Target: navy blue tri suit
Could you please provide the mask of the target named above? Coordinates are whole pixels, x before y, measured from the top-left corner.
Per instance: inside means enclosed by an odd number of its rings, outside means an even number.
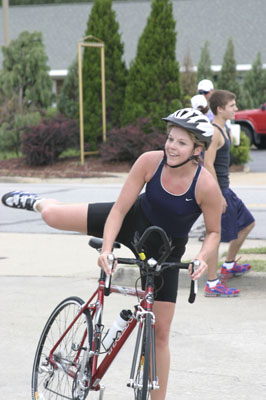
[[[221,148],[217,150],[214,165],[215,170],[218,182],[223,195],[227,203],[226,213],[222,214],[221,227],[221,242],[229,242],[237,238],[239,231],[250,225],[254,220],[254,218],[243,202],[229,187],[229,174],[230,152],[230,148],[231,144],[230,135],[226,136],[221,128],[217,125],[213,123],[213,125],[217,128],[224,138],[224,144]]]
[[[169,236],[171,236],[174,248],[168,260],[179,261],[184,253],[190,229],[202,212],[195,199],[195,189],[202,167],[198,165],[194,178],[188,190],[183,195],[176,195],[171,193],[164,189],[161,182],[161,175],[164,164],[164,160],[162,160],[152,178],[146,185],[145,192],[140,195],[125,217],[121,228],[116,240],[128,247],[133,251],[132,242],[136,230],[141,235],[147,227],[155,225],[164,229]],[[160,276],[155,279],[156,292],[155,293],[155,299],[159,301],[167,301],[175,303],[176,301],[178,286],[178,275],[179,271],[176,269],[166,269]],[[104,225],[108,215],[114,203],[103,203],[89,204],[88,209],[88,235],[102,237]],[[159,236],[154,235],[147,244],[146,255],[149,257],[153,256],[155,259],[159,256],[161,243],[159,242]]]

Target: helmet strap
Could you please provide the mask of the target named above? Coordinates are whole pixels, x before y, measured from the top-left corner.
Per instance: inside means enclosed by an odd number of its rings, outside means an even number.
[[[173,166],[168,164],[167,161],[167,157],[164,149],[164,164],[171,168],[177,168],[182,166],[189,162],[189,161],[197,159],[198,156],[197,155],[193,155],[191,156],[185,161],[179,164]]]

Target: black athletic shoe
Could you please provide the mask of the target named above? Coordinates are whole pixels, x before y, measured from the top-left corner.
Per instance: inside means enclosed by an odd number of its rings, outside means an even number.
[[[27,210],[31,211],[35,211],[33,207],[36,201],[40,199],[40,198],[37,194],[24,192],[22,191],[14,191],[4,194],[2,197],[2,202],[5,206],[15,208]]]

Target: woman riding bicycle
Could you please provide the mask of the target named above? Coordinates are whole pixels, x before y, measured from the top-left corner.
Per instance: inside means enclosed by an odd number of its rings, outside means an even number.
[[[7,206],[40,212],[44,221],[49,225],[58,229],[75,231],[94,236],[103,237],[103,247],[98,259],[98,265],[109,275],[110,269],[107,258],[111,251],[115,239],[131,249],[135,231],[141,235],[148,226],[156,225],[162,227],[172,239],[173,249],[169,260],[179,261],[184,253],[190,229],[202,212],[206,228],[206,235],[200,251],[193,257],[201,262],[199,268],[191,275],[192,279],[198,279],[207,268],[208,259],[216,257],[220,239],[221,197],[219,189],[213,177],[200,163],[200,155],[203,149],[207,149],[212,139],[213,128],[207,117],[197,110],[189,109],[181,109],[163,119],[167,122],[167,138],[164,150],[152,151],[142,154],[134,163],[115,203],[77,204],[65,204],[52,199],[41,199],[38,195],[21,192],[13,192],[3,195],[2,202]],[[154,310],[156,321],[156,347],[158,374],[160,389],[152,392],[152,400],[165,400],[170,363],[169,338],[170,328],[174,313],[178,287],[178,270],[167,269],[163,273],[164,286],[160,277],[156,278],[156,291]],[[160,251],[160,244],[155,236],[145,251],[156,259]],[[216,271],[208,271],[209,280],[218,279]],[[145,185],[145,192],[141,193]]]

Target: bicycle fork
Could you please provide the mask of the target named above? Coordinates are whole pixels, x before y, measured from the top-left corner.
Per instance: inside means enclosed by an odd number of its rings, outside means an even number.
[[[151,335],[152,343],[151,341],[152,349],[152,368],[151,366],[152,374],[152,390],[158,390],[159,388],[157,372],[156,367],[156,354],[155,337],[155,333],[154,324],[155,322],[153,318],[152,320],[152,326]]]
[[[144,365],[144,360],[145,354],[143,354],[143,349],[141,348],[142,344],[141,341],[142,337],[145,337],[144,314],[150,313],[152,317],[151,342],[151,362],[150,360],[151,368],[151,378],[149,386],[149,390],[155,390],[159,389],[159,387],[156,366],[156,360],[155,337],[155,329],[154,331],[155,317],[153,312],[148,311],[148,312],[142,309],[142,311],[137,313],[139,320],[139,325],[138,330],[134,352],[133,357],[131,369],[130,376],[127,386],[136,389],[141,389],[142,383],[136,381],[134,377],[135,375],[138,360],[138,356],[141,357],[139,367],[143,369]]]

